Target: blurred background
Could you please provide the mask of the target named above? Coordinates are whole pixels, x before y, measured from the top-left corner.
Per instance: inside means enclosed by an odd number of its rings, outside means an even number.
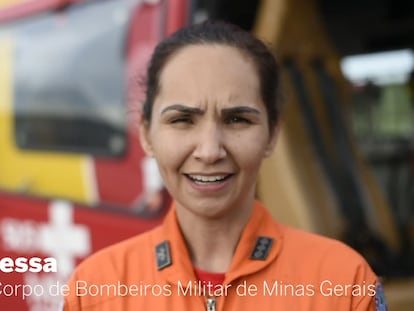
[[[52,285],[62,286],[77,263],[98,249],[149,229],[160,223],[168,208],[170,200],[153,160],[145,157],[137,138],[137,117],[143,97],[142,83],[147,62],[157,42],[180,27],[208,19],[226,20],[254,33],[271,47],[279,61],[282,76],[284,105],[281,130],[276,152],[263,164],[256,193],[276,219],[302,229],[340,239],[361,253],[382,278],[390,310],[414,310],[414,2],[402,0],[357,0],[339,1],[317,0],[150,0],[0,0],[0,257],[54,257],[58,259],[59,273],[12,273],[1,275],[3,285],[28,284],[40,291],[23,300],[10,292],[0,296],[0,310],[56,310],[62,298],[47,291]]]

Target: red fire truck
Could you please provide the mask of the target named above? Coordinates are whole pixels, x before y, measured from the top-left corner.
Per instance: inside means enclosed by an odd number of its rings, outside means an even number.
[[[187,22],[189,6],[186,0],[158,1],[130,0],[1,0],[0,5],[0,258],[56,258],[58,273],[0,272],[0,310],[57,310],[60,299],[55,291],[64,283],[76,264],[86,256],[103,247],[149,229],[160,222],[168,205],[168,199],[155,164],[143,154],[138,141],[135,114],[139,108],[140,84],[148,58],[155,44],[162,38]],[[8,265],[0,262],[0,268]]]
[[[330,1],[274,0],[0,0],[0,310],[35,311],[57,310],[67,278],[77,263],[98,249],[149,229],[160,223],[168,208],[169,199],[153,160],[144,156],[137,135],[137,116],[143,96],[141,87],[147,62],[156,42],[183,25],[209,17],[228,20],[250,30],[270,44],[277,53],[286,92],[286,107],[275,153],[265,161],[259,176],[257,194],[278,220],[303,229],[339,239],[349,244],[363,254],[379,275],[383,276],[386,295],[392,310],[412,310],[414,285],[412,199],[397,194],[402,208],[393,208],[374,176],[372,167],[363,159],[360,146],[353,139],[347,114],[349,91],[339,68],[339,57],[327,31],[332,25],[323,25],[320,6]],[[49,257],[57,260],[57,272],[37,272],[37,262],[23,261],[34,258],[45,261]],[[401,178],[393,177],[390,184],[397,190]]]

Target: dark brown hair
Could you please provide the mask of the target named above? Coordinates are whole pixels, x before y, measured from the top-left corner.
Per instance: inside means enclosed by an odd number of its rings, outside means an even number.
[[[273,128],[277,123],[279,116],[280,104],[278,96],[280,87],[279,70],[276,60],[269,48],[261,41],[248,32],[234,25],[217,21],[208,21],[203,23],[188,26],[179,30],[158,44],[153,53],[147,70],[146,91],[146,97],[143,108],[143,116],[146,121],[150,122],[154,100],[158,93],[160,87],[159,83],[160,75],[167,62],[174,53],[183,48],[190,45],[199,45],[220,44],[236,48],[246,55],[252,60],[257,71],[260,83],[260,90],[262,99],[267,109],[269,128]]]

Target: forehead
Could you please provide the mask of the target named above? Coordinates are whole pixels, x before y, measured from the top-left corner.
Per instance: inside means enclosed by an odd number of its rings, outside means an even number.
[[[181,97],[188,96],[192,98],[199,97],[219,97],[226,96],[247,98],[251,100],[259,95],[259,79],[253,62],[251,58],[241,51],[234,47],[216,44],[210,45],[191,45],[181,49],[171,56],[161,72],[160,79],[160,95],[171,95]]]
[[[239,49],[239,48],[222,43],[207,43],[203,44],[190,44],[179,49],[169,58],[166,65],[170,65],[174,63],[181,65],[197,62],[205,63],[206,57],[211,61],[222,63],[224,63],[223,60],[229,60],[229,56],[232,59],[253,65],[252,61],[250,57],[247,53]]]

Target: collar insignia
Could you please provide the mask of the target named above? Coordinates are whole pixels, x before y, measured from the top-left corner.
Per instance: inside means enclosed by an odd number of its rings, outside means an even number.
[[[255,260],[266,260],[267,257],[270,251],[273,244],[274,239],[269,237],[259,236],[256,241],[256,243],[254,247],[250,256],[250,259]]]
[[[172,264],[172,260],[170,252],[170,246],[168,241],[164,241],[155,246],[155,251],[157,266],[157,270],[161,270],[171,265]]]

